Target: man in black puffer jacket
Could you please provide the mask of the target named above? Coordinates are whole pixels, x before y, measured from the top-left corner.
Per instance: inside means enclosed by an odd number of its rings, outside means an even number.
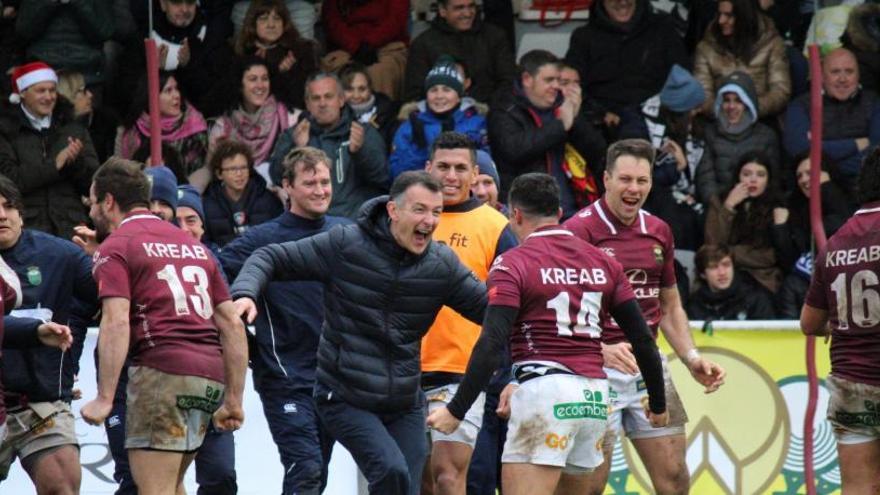
[[[364,203],[357,224],[345,226],[295,242],[270,245],[256,250],[245,264],[231,289],[238,312],[253,322],[257,311],[255,302],[270,280],[315,280],[324,283],[325,320],[318,348],[315,392],[320,418],[332,437],[350,451],[368,480],[371,494],[417,494],[427,451],[425,431],[425,398],[420,389],[420,343],[443,305],[448,305],[473,322],[481,323],[487,301],[484,283],[460,263],[456,255],[442,243],[431,242],[443,203],[440,185],[425,172],[402,173],[392,186],[390,194]]]

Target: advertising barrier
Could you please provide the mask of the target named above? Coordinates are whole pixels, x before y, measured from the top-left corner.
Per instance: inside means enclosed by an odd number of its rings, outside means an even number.
[[[672,374],[690,417],[687,430],[687,461],[692,481],[692,492],[704,495],[793,495],[804,492],[802,427],[807,398],[807,383],[804,374],[803,337],[794,321],[766,321],[762,322],[713,322],[713,336],[700,332],[703,322],[692,322],[694,338],[703,355],[721,364],[728,372],[726,383],[718,392],[706,396],[661,337],[661,350],[668,355]],[[245,397],[246,421],[244,428],[236,434],[236,462],[240,495],[280,493],[282,469],[275,446],[267,429],[260,402],[248,378]],[[112,494],[115,487],[112,477],[113,466],[103,428],[91,427],[78,418],[77,429],[82,446],[83,494]],[[840,477],[833,434],[824,416],[829,394],[820,382],[820,401],[814,429],[816,474],[819,494],[839,494]],[[630,443],[626,441],[616,446],[606,494],[630,495],[651,493],[649,479]],[[331,461],[329,485],[325,495],[356,495],[359,488],[357,469],[348,453],[337,444]],[[92,355],[97,336],[94,332],[89,334],[81,363],[82,371],[77,385],[87,399],[95,395],[95,376]],[[0,484],[0,492],[21,495],[34,494],[33,485],[17,463],[8,480]],[[828,349],[820,340],[817,347],[818,375],[824,379],[830,369]],[[194,470],[190,469],[186,481],[187,493],[196,493]],[[76,416],[84,401],[80,399],[72,405]]]

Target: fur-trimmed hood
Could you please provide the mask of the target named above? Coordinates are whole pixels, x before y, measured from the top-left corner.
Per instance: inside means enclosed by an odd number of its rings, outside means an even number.
[[[866,3],[854,7],[849,16],[845,34],[854,47],[861,50],[872,52],[880,51],[880,4],[870,3]]]
[[[402,122],[408,120],[410,115],[415,112],[424,112],[428,111],[426,99],[419,101],[414,101],[404,104],[398,113],[397,119]],[[472,109],[476,114],[486,116],[490,108],[487,104],[481,103],[470,97],[463,97],[457,111],[467,111]]]

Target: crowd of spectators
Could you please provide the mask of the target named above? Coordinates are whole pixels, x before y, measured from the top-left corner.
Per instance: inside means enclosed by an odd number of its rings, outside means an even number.
[[[599,197],[603,189],[604,153],[610,142],[633,137],[647,138],[657,150],[652,193],[644,207],[671,225],[678,249],[695,253],[707,243],[715,248],[705,265],[727,252],[738,273],[735,285],[754,282],[774,296],[774,316],[791,318],[805,287],[804,256],[810,251],[804,164],[810,140],[810,107],[803,53],[804,15],[797,2],[720,0],[687,9],[677,3],[671,13],[650,0],[596,0],[591,7],[589,22],[573,31],[563,59],[541,49],[513,58],[510,27],[489,18],[496,4],[477,5],[473,0],[438,0],[435,18],[414,38],[408,0],[250,0],[155,0],[151,10],[146,1],[79,0],[68,2],[34,0],[3,3],[1,30],[4,105],[0,114],[0,173],[10,178],[23,194],[25,225],[66,239],[87,220],[85,201],[92,172],[112,154],[148,162],[150,130],[143,38],[156,40],[161,68],[159,103],[163,161],[181,185],[191,184],[204,202],[204,241],[220,247],[283,211],[288,200],[281,184],[282,161],[291,150],[313,145],[332,158],[333,214],[355,219],[363,202],[386,192],[392,179],[406,170],[423,169],[432,141],[443,131],[456,130],[474,139],[487,168],[474,185],[474,194],[503,210],[507,184],[523,172],[546,171],[559,181],[565,218]],[[823,198],[826,228],[833,230],[851,211],[860,161],[870,147],[880,143],[879,63],[876,4],[855,7],[836,47],[827,48],[823,62]],[[693,292],[711,290],[701,272],[690,282]]]

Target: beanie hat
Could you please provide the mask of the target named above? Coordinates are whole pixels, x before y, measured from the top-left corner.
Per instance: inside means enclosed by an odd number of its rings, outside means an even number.
[[[501,188],[500,178],[495,164],[491,156],[486,152],[482,150],[476,150],[476,161],[479,168],[478,172],[482,175],[483,174],[491,176],[495,182],[496,187],[500,190]]]
[[[451,88],[461,97],[464,92],[464,80],[462,76],[455,66],[456,63],[454,58],[448,55],[442,55],[437,60],[432,68],[426,76],[424,88],[426,93],[432,87],[436,85],[441,84]]]
[[[12,72],[12,91],[9,97],[9,101],[14,104],[20,103],[20,93],[33,85],[44,82],[58,82],[58,77],[54,70],[46,63],[37,61],[25,64],[14,68]]]
[[[705,100],[705,93],[701,84],[695,79],[691,73],[676,63],[672,68],[660,93],[660,98],[661,104],[674,112],[682,113],[688,112],[702,104]]]
[[[147,167],[145,171],[151,184],[151,201],[156,200],[161,201],[169,205],[172,209],[176,210],[178,204],[177,181],[173,172],[168,168],[164,166],[156,166],[154,167]]]
[[[204,223],[205,218],[202,200],[200,195],[195,187],[188,184],[186,184],[178,187],[177,194],[178,202],[176,207],[186,207],[193,208]]]

